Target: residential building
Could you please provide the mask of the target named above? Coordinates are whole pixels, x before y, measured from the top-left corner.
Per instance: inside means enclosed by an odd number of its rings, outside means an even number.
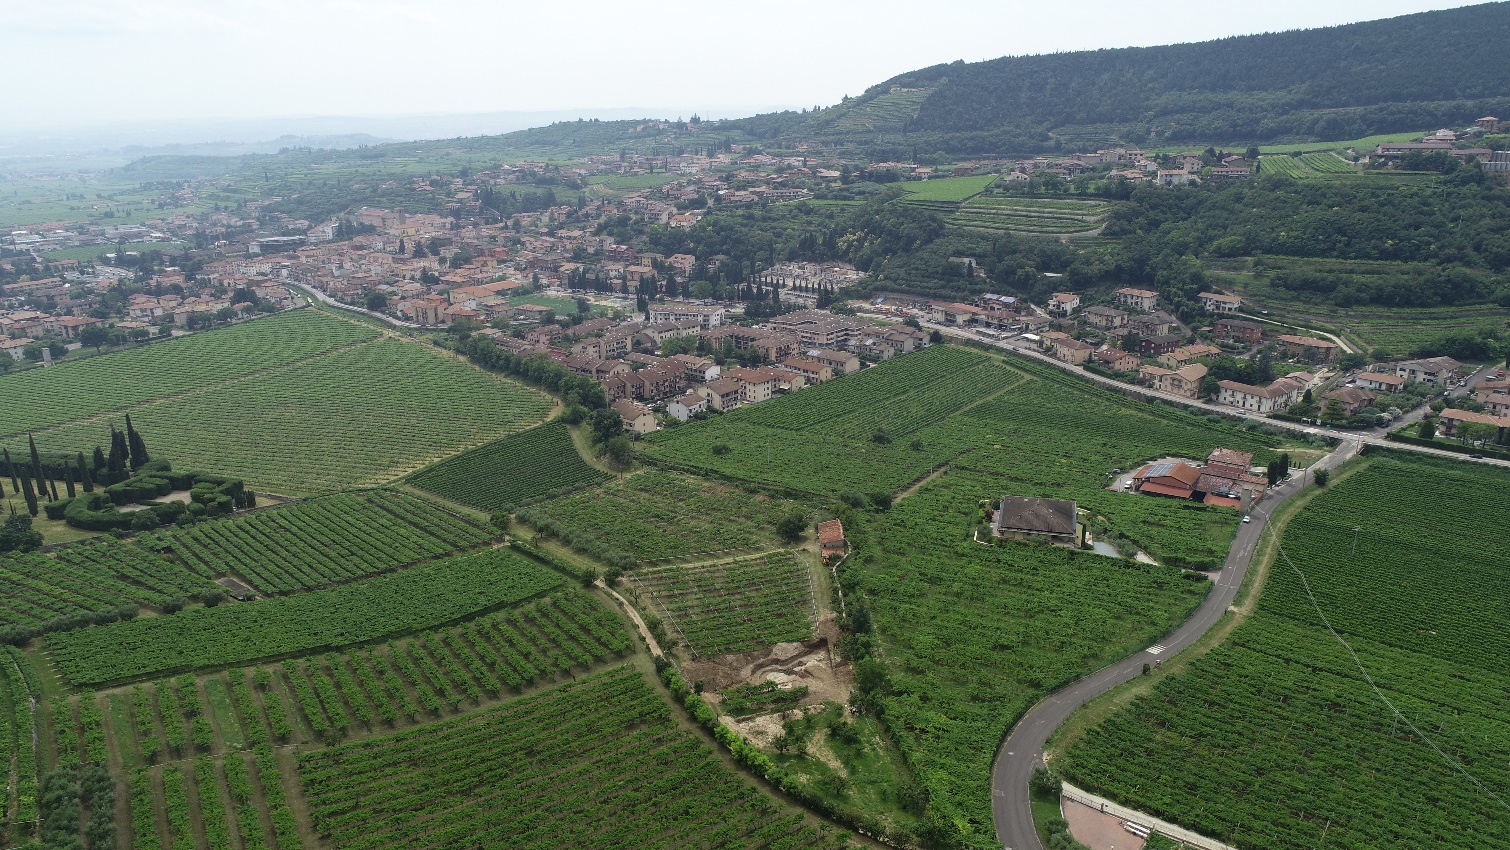
[[[833,375],[833,367],[816,361],[798,358],[786,358],[780,362],[780,366],[800,374],[810,383],[822,383],[832,379]]]
[[[1200,358],[1218,356],[1222,351],[1216,347],[1200,343],[1180,347],[1157,358],[1159,365],[1172,370],[1178,369],[1195,362]]]
[[[1139,346],[1139,354],[1144,357],[1155,357],[1172,352],[1180,346],[1181,337],[1171,334],[1165,334],[1156,336],[1141,338]]]
[[[1076,293],[1053,293],[1053,295],[1046,306],[1048,313],[1064,316],[1068,316],[1072,314],[1080,307],[1081,299]]]
[[[1510,417],[1479,413],[1453,408],[1446,408],[1438,417],[1438,433],[1447,437],[1457,436],[1460,428],[1466,424],[1485,426],[1496,429],[1492,438],[1502,442],[1510,425]]]
[[[939,323],[947,325],[970,325],[975,323],[983,311],[980,307],[952,302],[930,301],[930,315],[933,321]]]
[[[1092,356],[1096,363],[1109,370],[1119,372],[1137,370],[1140,364],[1139,358],[1133,354],[1114,348],[1103,348],[1093,352]]]
[[[1089,324],[1095,327],[1105,329],[1123,328],[1128,322],[1128,314],[1124,311],[1109,307],[1101,306],[1093,306],[1083,311],[1082,315]]]
[[[1461,368],[1461,363],[1449,357],[1436,357],[1409,361],[1398,364],[1396,368],[1396,375],[1408,380],[1440,385],[1453,378]]]
[[[1157,309],[1157,292],[1134,288],[1124,288],[1116,292],[1116,299],[1118,303],[1142,312],[1151,312]]]
[[[667,362],[681,367],[685,372],[689,381],[704,383],[720,378],[721,368],[710,359],[694,355],[678,354],[667,358]]]
[[[772,370],[764,368],[756,369],[737,368],[724,371],[722,379],[736,380],[742,385],[741,404],[756,404],[770,399],[776,392],[780,377]]]
[[[1394,393],[1402,389],[1407,379],[1401,375],[1386,374],[1375,372],[1362,372],[1355,377],[1356,386],[1362,389]]]
[[[1198,363],[1191,363],[1162,377],[1158,384],[1158,389],[1164,392],[1190,399],[1198,398],[1201,384],[1208,374],[1208,369],[1205,365]]]
[[[807,352],[804,359],[818,363],[830,368],[835,375],[850,374],[859,370],[861,361],[857,355],[846,352],[815,349]]]
[[[704,328],[710,328],[722,325],[727,311],[724,307],[716,305],[701,305],[667,302],[652,305],[649,310],[649,320],[652,325],[673,322],[696,321]]]
[[[1235,313],[1239,311],[1243,300],[1238,296],[1207,292],[1203,292],[1198,295],[1203,308],[1207,311],[1214,313]]]
[[[1265,387],[1260,387],[1229,380],[1220,382],[1218,402],[1224,404],[1259,413],[1282,412],[1297,400],[1302,390],[1301,385],[1281,377]]]
[[[667,404],[666,410],[668,414],[679,421],[684,422],[688,421],[691,417],[708,409],[708,400],[694,391],[690,391]]]
[[[1323,409],[1330,406],[1330,402],[1336,401],[1345,413],[1351,416],[1365,408],[1372,407],[1377,399],[1376,393],[1369,390],[1352,387],[1343,387],[1327,393],[1323,395]]]
[[[1216,338],[1222,341],[1250,344],[1258,344],[1262,338],[1262,326],[1253,322],[1235,319],[1221,319],[1215,323],[1213,331]]]
[[[710,409],[725,412],[738,408],[742,404],[743,386],[741,382],[728,378],[721,378],[695,388],[696,392],[706,400]]]
[[[1095,347],[1087,343],[1068,337],[1057,339],[1053,342],[1053,354],[1055,358],[1067,363],[1077,365],[1085,363],[1094,351]]]
[[[1336,343],[1318,338],[1285,334],[1276,337],[1283,351],[1288,355],[1305,362],[1318,363],[1330,363],[1335,361],[1340,347]]]
[[[658,429],[655,417],[652,411],[644,405],[627,399],[621,399],[613,403],[612,408],[620,416],[624,429],[633,433],[641,435],[651,433]]]
[[[1200,477],[1200,470],[1190,464],[1181,462],[1162,462],[1146,465],[1134,473],[1132,480],[1136,492],[1151,495],[1156,495],[1182,499],[1190,499],[1194,497],[1196,483]]]

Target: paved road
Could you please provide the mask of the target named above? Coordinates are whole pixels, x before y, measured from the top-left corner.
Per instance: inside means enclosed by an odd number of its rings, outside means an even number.
[[[1206,412],[1244,419],[1307,437],[1316,436],[1336,440],[1360,441],[1365,444],[1401,451],[1406,451],[1463,461],[1510,468],[1510,461],[1491,458],[1473,459],[1465,454],[1390,441],[1383,436],[1387,429],[1374,429],[1357,433],[1329,430],[1321,427],[1277,420],[1229,406],[1191,399],[1125,383],[1096,374],[1059,360],[1030,347],[1018,346],[1009,341],[982,336],[977,333],[923,321],[923,327],[938,330],[947,336],[970,340],[1009,351],[1060,369],[1081,379],[1126,393],[1131,392],[1144,396]]]
[[[425,327],[419,324],[398,319],[385,314],[337,301],[326,294],[304,284],[293,281],[284,281],[288,285],[294,287],[325,304],[332,307],[369,316],[397,327],[418,329]]]
[[[1193,615],[1171,635],[1154,645],[1163,649],[1156,654],[1143,650],[1077,681],[1039,702],[1016,724],[1000,748],[993,768],[992,787],[993,816],[999,841],[1009,850],[1041,850],[1030,809],[1028,784],[1032,771],[1043,763],[1043,747],[1053,731],[1086,702],[1140,675],[1144,664],[1170,658],[1205,634],[1227,611],[1241,585],[1261,535],[1275,509],[1304,489],[1302,479],[1294,479],[1272,490],[1250,513],[1252,522],[1240,524],[1225,564],[1211,591]],[[1342,445],[1311,468],[1333,469],[1358,454],[1363,443],[1358,439],[1345,439]]]

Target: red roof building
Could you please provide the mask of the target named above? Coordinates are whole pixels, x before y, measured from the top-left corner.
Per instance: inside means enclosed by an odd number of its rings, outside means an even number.
[[[843,555],[847,545],[844,535],[842,524],[839,520],[835,519],[818,523],[818,539],[821,553],[826,557],[833,554]]]

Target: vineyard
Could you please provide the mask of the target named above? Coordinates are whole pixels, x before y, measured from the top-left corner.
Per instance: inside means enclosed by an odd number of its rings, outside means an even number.
[[[821,848],[845,846],[844,839],[825,834],[800,815],[786,813],[716,759],[709,747],[673,721],[664,698],[634,668],[626,666],[482,713],[305,754],[299,757],[299,773],[321,841],[348,850],[492,846],[557,848],[730,847]]]
[[[297,310],[224,329],[191,335],[186,338],[128,349],[102,357],[63,363],[48,369],[32,370],[0,378],[7,403],[0,412],[0,437],[10,437],[114,411],[266,370],[375,338],[376,331],[312,310]],[[93,447],[94,442],[68,448]]]
[[[259,660],[364,643],[445,623],[499,605],[514,603],[551,590],[563,582],[559,575],[526,561],[503,547],[440,560],[326,590],[251,602],[190,609],[168,616],[120,622],[48,637],[51,658],[65,678],[75,686],[89,687],[205,668],[231,666]]]
[[[1297,157],[1282,155],[1270,155],[1262,156],[1259,161],[1259,170],[1261,174],[1268,175],[1278,174],[1297,179],[1314,179],[1320,177],[1354,176],[1359,174],[1355,166],[1334,153],[1328,151],[1308,153]]]
[[[596,488],[517,511],[517,517],[567,544],[607,562],[624,565],[775,546],[774,525],[791,507],[790,503],[684,475],[652,470],[625,477]]]
[[[921,105],[933,89],[918,89],[881,94],[867,101],[853,105],[845,105],[839,108],[840,113],[828,126],[829,131],[849,133],[855,132],[864,133],[899,130],[916,115]],[[819,112],[820,121],[823,114]]]
[[[139,538],[141,545],[168,551],[198,575],[208,578],[232,574],[265,593],[285,593],[349,581],[488,542],[489,533],[418,498],[396,491],[337,494],[216,522],[202,523]]]
[[[613,476],[586,464],[574,446],[570,431],[564,423],[553,422],[451,457],[412,475],[409,480],[414,485],[456,502],[488,511],[508,510],[537,501],[566,494],[606,480]]]
[[[1509,504],[1505,472],[1456,462],[1381,456],[1313,500],[1289,524],[1256,613],[1219,647],[1074,742],[1056,763],[1077,784],[1243,847],[1313,848],[1326,833],[1326,846],[1342,848],[1401,847],[1475,848],[1510,843],[1510,817],[1502,798],[1510,779],[1510,717],[1501,698],[1510,688],[1503,662],[1510,649],[1502,615],[1510,598],[1510,551],[1498,543]]]
[[[0,831],[0,840],[10,846],[20,843],[21,836],[11,824],[27,824],[37,818],[37,773],[36,756],[31,734],[33,719],[31,696],[41,692],[34,676],[28,678],[31,669],[19,652],[10,646],[0,652],[0,769],[7,778],[5,793],[0,796],[0,825],[7,828]]]
[[[997,175],[983,175],[981,176],[940,178],[921,181],[907,181],[888,185],[904,190],[906,195],[901,199],[905,202],[927,205],[938,204],[957,204],[981,193],[997,181]]]
[[[379,339],[276,368],[233,382],[214,385],[130,409],[135,426],[147,434],[153,456],[171,458],[176,467],[209,469],[246,480],[254,489],[290,495],[307,495],[355,485],[380,483],[432,459],[537,421],[549,411],[549,397],[411,342]],[[89,448],[108,441],[107,422],[89,419],[37,433],[38,445],[44,450]],[[13,456],[26,451],[25,439],[8,443]],[[114,354],[86,362],[108,362]]]
[[[648,599],[686,641],[694,656],[715,656],[811,638],[816,613],[811,578],[807,567],[794,552],[782,551],[755,558],[693,565],[670,565],[638,569],[632,574],[633,586],[641,599]]]
[[[133,605],[161,605],[168,600],[216,588],[213,583],[130,543],[112,541],[79,543],[56,551],[52,556],[32,553],[0,556],[0,631],[9,626],[65,628],[89,623],[91,614],[118,610]]]
[[[946,222],[955,226],[981,230],[1030,234],[1069,235],[1097,232],[1105,222],[1111,210],[1111,204],[1102,201],[1048,200],[993,195],[976,197],[966,202],[954,213],[946,217]]]

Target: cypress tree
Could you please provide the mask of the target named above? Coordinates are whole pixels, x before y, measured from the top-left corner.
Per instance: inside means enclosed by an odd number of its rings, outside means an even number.
[[[34,517],[38,515],[39,511],[37,498],[33,490],[30,478],[22,478],[24,496],[30,515]]]
[[[50,501],[58,501],[59,499],[58,492],[56,486],[56,482],[52,480],[47,481],[50,494]]]
[[[47,485],[39,454],[33,436],[28,434],[32,467],[32,473],[37,485],[37,493],[40,495],[46,495],[47,489]]]
[[[107,462],[107,470],[112,484],[123,480],[126,460],[125,456],[125,446],[120,433],[111,425],[111,445]]]
[[[146,452],[145,447],[131,421],[129,413],[125,416],[126,428],[126,436],[130,467],[133,472],[141,468],[146,462]]]
[[[71,499],[75,498],[77,494],[75,488],[75,484],[73,474],[73,467],[71,463],[64,463],[64,474],[66,487],[67,497]]]
[[[101,447],[97,445],[94,450],[92,455],[93,463],[91,469],[96,470],[101,470],[107,468],[107,461]]]
[[[8,449],[3,449],[3,458],[11,480],[13,494],[21,494],[21,489],[14,465],[9,454]]]
[[[83,453],[79,452],[77,456],[77,462],[79,467],[83,489],[84,493],[92,493],[94,490],[94,484],[89,465],[87,464]]]

